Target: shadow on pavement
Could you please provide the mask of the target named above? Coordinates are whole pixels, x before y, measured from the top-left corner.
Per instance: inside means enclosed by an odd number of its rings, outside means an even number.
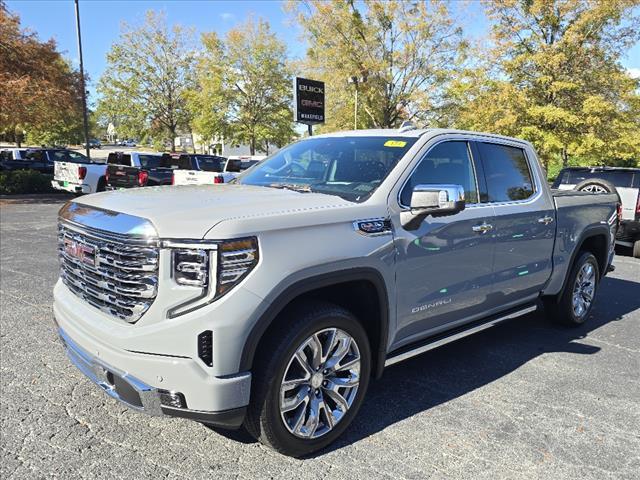
[[[447,345],[388,368],[380,380],[372,381],[364,402],[354,422],[338,440],[325,449],[310,456],[315,457],[354,443],[418,413],[461,396],[490,383],[510,373],[541,354],[552,352],[567,352],[585,355],[593,355],[600,351],[599,347],[573,341],[585,338],[587,334],[610,322],[618,321],[626,314],[640,308],[640,283],[608,277],[602,281],[594,308],[586,324],[578,328],[569,328],[558,326],[547,320],[542,310]],[[213,429],[226,437],[244,443],[250,443],[254,440],[242,430],[233,432]],[[624,302],[605,302],[607,298],[625,299]]]

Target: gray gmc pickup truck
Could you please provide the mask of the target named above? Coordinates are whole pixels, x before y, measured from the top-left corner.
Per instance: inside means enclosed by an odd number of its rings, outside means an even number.
[[[382,374],[384,367],[462,337],[528,313],[543,305],[550,316],[566,325],[578,326],[587,320],[601,279],[610,270],[620,209],[617,195],[550,190],[531,144],[521,140],[473,132],[405,127],[398,130],[367,130],[320,135],[287,146],[228,185],[156,187],[93,194],[67,203],[59,212],[60,279],[55,288],[54,313],[59,333],[71,361],[106,393],[135,410],[151,414],[181,417],[224,428],[244,427],[252,436],[286,455],[300,456],[327,446],[349,426],[363,401],[369,382]]]

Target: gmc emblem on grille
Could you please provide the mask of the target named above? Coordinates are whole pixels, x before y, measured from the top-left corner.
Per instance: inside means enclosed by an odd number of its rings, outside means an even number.
[[[65,238],[64,243],[64,249],[66,254],[76,259],[81,262],[91,266],[95,266],[96,262],[95,248],[91,246],[84,244],[78,242],[71,239]]]

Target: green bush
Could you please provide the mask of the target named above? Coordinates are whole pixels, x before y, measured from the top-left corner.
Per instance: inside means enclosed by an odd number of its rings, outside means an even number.
[[[43,174],[33,170],[15,170],[11,171],[4,171],[0,172],[0,194],[8,195],[17,194],[46,193],[53,193],[58,191],[53,189],[51,185],[52,175]]]

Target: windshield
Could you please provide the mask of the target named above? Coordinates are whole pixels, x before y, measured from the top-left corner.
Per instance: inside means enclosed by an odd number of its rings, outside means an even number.
[[[372,194],[399,160],[415,142],[418,138],[377,136],[375,137],[343,137],[311,138],[291,144],[239,177],[237,182],[241,184],[264,186],[279,188],[288,188],[302,192],[309,191],[339,196],[351,201],[362,202]]]

